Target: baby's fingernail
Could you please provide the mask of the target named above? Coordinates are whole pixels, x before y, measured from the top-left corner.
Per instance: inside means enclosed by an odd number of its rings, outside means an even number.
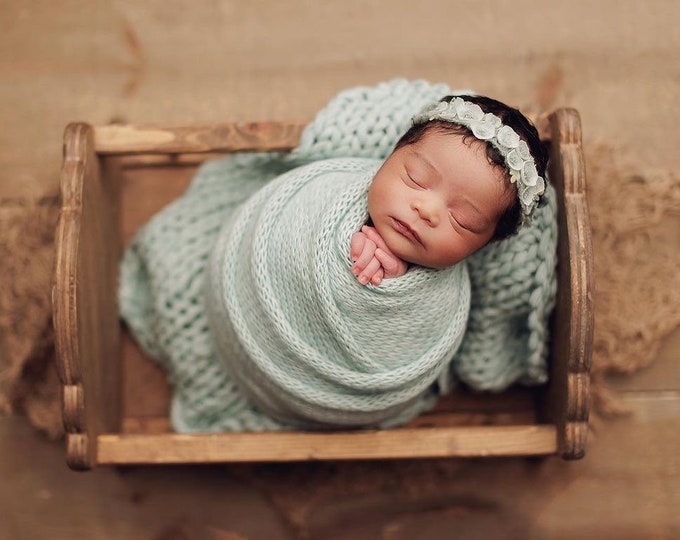
[[[361,275],[363,276],[359,276],[358,280],[362,285],[366,285],[367,284],[369,280],[367,276]]]

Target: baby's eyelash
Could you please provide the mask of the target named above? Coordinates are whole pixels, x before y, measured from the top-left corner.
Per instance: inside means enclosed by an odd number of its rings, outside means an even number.
[[[417,181],[412,177],[410,173],[406,172],[407,176],[411,182],[415,184],[419,187],[423,188],[424,186]]]
[[[451,212],[449,212],[449,216],[450,220],[452,226],[457,225],[468,232],[470,229],[458,221],[455,217]]]

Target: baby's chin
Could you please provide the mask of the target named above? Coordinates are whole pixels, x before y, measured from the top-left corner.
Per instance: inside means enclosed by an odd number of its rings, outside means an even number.
[[[408,264],[427,268],[436,269],[443,269],[447,267],[446,265],[440,265],[433,261],[427,259],[417,254],[406,252],[401,251],[398,249],[394,249],[388,245],[388,249],[389,247],[392,253],[400,259]]]
[[[445,260],[433,260],[432,258],[424,257],[412,254],[405,254],[401,256],[396,253],[394,254],[411,265],[415,265],[436,270],[442,270],[454,266],[464,259],[453,258]]]

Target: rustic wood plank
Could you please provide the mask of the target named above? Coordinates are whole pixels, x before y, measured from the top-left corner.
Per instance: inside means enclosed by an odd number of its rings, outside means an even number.
[[[72,468],[90,468],[95,460],[96,431],[87,423],[83,383],[83,369],[79,339],[78,284],[80,277],[79,243],[81,231],[80,224],[83,208],[83,192],[84,176],[93,174],[92,133],[88,126],[81,124],[67,126],[64,136],[64,159],[61,174],[62,207],[58,221],[55,239],[56,253],[52,299],[58,374],[63,387],[62,394],[62,413],[67,439],[67,461]]]
[[[295,146],[306,123],[299,121],[287,122],[256,122],[228,123],[198,127],[176,127],[117,125],[95,127],[95,137],[96,151],[100,154],[132,154],[143,153],[160,154],[218,152],[230,152],[246,150],[258,151],[287,150]]]
[[[116,160],[101,156],[99,160],[101,171],[101,194],[93,203],[91,213],[84,212],[85,223],[97,220],[100,224],[99,234],[93,238],[92,255],[98,257],[96,269],[98,279],[94,281],[98,287],[96,294],[99,298],[98,313],[100,317],[98,333],[102,339],[93,354],[98,354],[97,405],[100,411],[102,424],[99,431],[119,430],[122,420],[122,378],[121,329],[117,302],[118,272],[123,245],[120,233],[122,182],[122,172]]]
[[[122,337],[122,361],[124,376],[122,395],[123,432],[127,431],[125,427],[125,421],[130,418],[142,418],[162,416],[167,417],[170,406],[171,390],[167,380],[167,372],[158,364],[144,354],[130,333],[128,329],[124,327]]]
[[[99,434],[97,461],[102,464],[123,464],[146,463],[151,464],[236,462],[367,459],[384,459],[442,457],[479,457],[525,455],[549,455],[558,451],[555,426],[539,425],[505,426],[456,428],[405,429],[373,431],[322,433],[290,432],[195,434],[149,434],[137,435]]]
[[[195,171],[195,167],[154,167],[152,168],[137,168],[123,171],[121,182],[122,186],[122,214],[120,222],[123,245],[127,244],[141,226],[164,207],[182,194],[190,182]]]
[[[584,455],[588,427],[589,397],[589,374],[592,352],[593,324],[592,285],[592,254],[591,234],[585,189],[585,165],[582,152],[580,120],[577,112],[572,109],[559,109],[550,115],[549,119],[552,127],[552,138],[550,164],[550,179],[557,190],[559,211],[558,218],[558,292],[552,332],[550,381],[545,396],[543,418],[555,422],[557,426],[561,456],[568,459],[577,459]]]
[[[119,430],[120,412],[119,325],[115,299],[117,268],[120,252],[120,238],[117,221],[118,213],[117,197],[118,189],[113,168],[107,171],[109,182],[103,181],[100,163],[94,151],[93,129],[85,124],[69,124],[64,134],[64,159],[61,178],[62,205],[55,238],[56,253],[53,286],[53,311],[58,371],[63,388],[62,409],[67,438],[67,461],[72,468],[89,468],[95,464],[97,433]]]

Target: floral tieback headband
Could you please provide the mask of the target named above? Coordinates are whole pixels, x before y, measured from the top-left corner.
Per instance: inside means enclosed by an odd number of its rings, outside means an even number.
[[[429,105],[412,119],[414,125],[434,120],[448,121],[468,127],[477,139],[491,143],[503,156],[510,175],[511,182],[517,184],[519,199],[523,215],[528,216],[532,213],[545,189],[545,181],[538,173],[535,163],[528,146],[511,127],[504,125],[499,117],[491,113],[484,113],[480,106],[457,97],[448,102],[442,101]]]

